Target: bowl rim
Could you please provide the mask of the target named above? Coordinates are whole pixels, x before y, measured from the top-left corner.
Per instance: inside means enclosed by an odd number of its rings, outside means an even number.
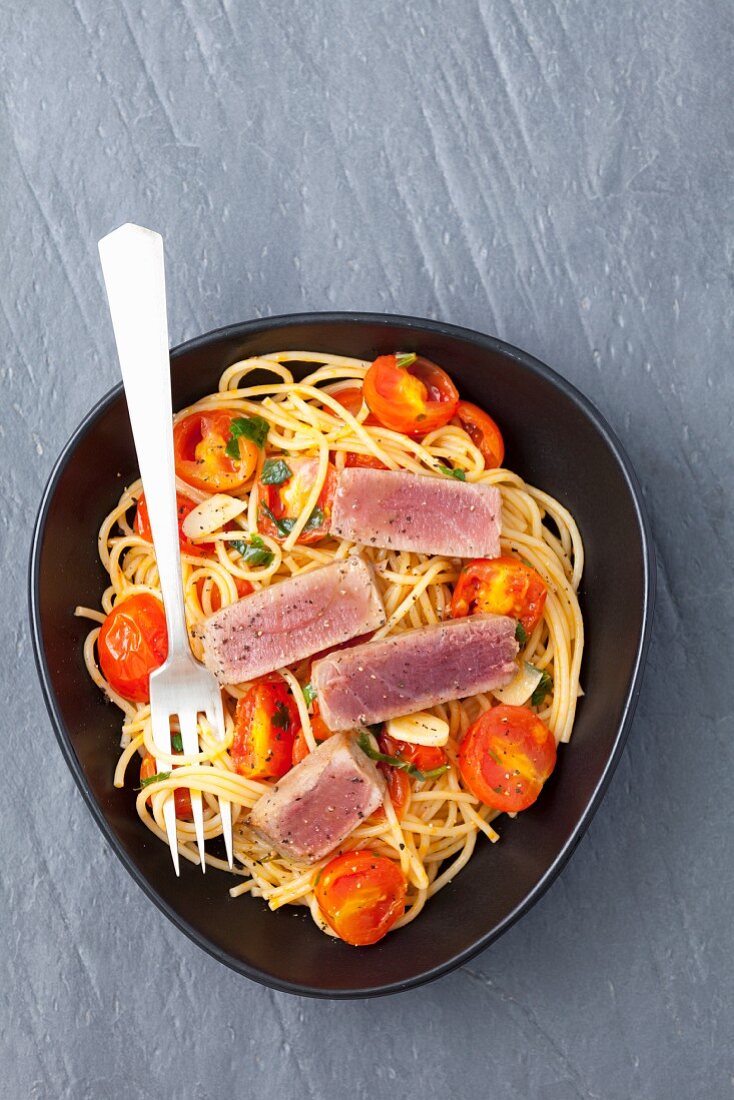
[[[642,553],[643,573],[642,617],[632,673],[613,747],[587,805],[559,854],[529,892],[494,928],[452,957],[405,980],[373,986],[330,990],[274,978],[268,972],[236,959],[207,939],[158,894],[122,847],[91,792],[73,748],[71,736],[61,716],[43,646],[39,597],[41,548],[49,512],[59,482],[80,441],[123,393],[121,381],[105,394],[84,417],[66,443],[53,466],[41,498],[33,530],[29,556],[28,593],[32,648],[43,697],[62,755],[92,815],[115,854],[143,892],[170,921],[194,943],[227,967],[266,987],[296,995],[335,1000],[376,997],[401,992],[431,982],[465,964],[488,947],[536,904],[562,871],[584,835],[606,791],[623,752],[641,690],[645,661],[651,637],[655,590],[656,566],[654,546],[639,481],[618,437],[601,413],[575,386],[534,356],[496,337],[440,321],[396,314],[347,311],[321,311],[271,316],[227,325],[190,339],[171,349],[171,358],[204,348],[221,338],[245,337],[277,327],[286,328],[309,323],[333,323],[390,327],[394,325],[446,336],[505,355],[561,391],[592,423],[617,462],[633,506]]]

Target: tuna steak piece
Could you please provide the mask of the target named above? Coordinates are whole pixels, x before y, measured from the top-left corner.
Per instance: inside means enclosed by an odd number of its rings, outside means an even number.
[[[215,613],[197,627],[195,633],[203,641],[205,663],[221,683],[230,684],[246,682],[379,627],[385,622],[384,608],[370,567],[360,556],[352,556],[304,574],[300,574],[249,595]]]
[[[464,558],[495,557],[500,554],[501,496],[499,489],[488,485],[466,483],[449,477],[424,476],[402,471],[384,471],[358,467],[347,467],[341,472],[334,502],[330,529],[332,534],[363,545]]]
[[[353,738],[343,733],[332,736],[284,776],[275,787],[256,802],[249,817],[249,824],[258,835],[283,855],[310,863],[321,859],[339,845],[361,822],[378,808],[384,798],[385,780],[373,763],[356,745]]]
[[[514,619],[496,615],[476,615],[407,631],[395,636],[333,653],[314,663],[311,679],[317,693],[321,715],[328,727],[337,730],[379,722],[505,685],[516,675],[518,644],[515,637],[516,623]]]

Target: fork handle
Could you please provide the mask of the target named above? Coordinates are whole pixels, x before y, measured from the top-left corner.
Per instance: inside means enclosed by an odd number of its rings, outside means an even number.
[[[100,240],[99,249],[129,414],[148,510],[167,623],[169,659],[182,653],[191,654],[185,623],[175,481],[172,426],[172,410],[163,244],[161,234],[128,222]]]

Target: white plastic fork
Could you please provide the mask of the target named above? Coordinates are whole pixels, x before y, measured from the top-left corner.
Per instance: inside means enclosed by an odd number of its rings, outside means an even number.
[[[185,621],[176,498],[172,427],[172,411],[163,243],[160,234],[133,224],[125,224],[99,241],[99,250],[132,430],[149,514],[168,632],[168,656],[164,664],[150,675],[150,697],[153,740],[160,752],[171,755],[170,717],[178,716],[184,755],[196,755],[199,751],[197,728],[198,715],[203,712],[217,739],[224,740],[225,730],[221,691],[215,678],[191,653]],[[175,872],[180,874],[174,798],[168,796],[162,809]],[[202,871],[206,869],[201,792],[191,791],[192,811]],[[220,799],[219,806],[228,862],[232,868],[231,803]],[[171,770],[169,765],[156,760],[157,772]]]

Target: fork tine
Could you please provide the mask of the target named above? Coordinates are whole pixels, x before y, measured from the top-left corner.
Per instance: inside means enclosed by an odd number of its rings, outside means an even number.
[[[233,870],[233,846],[231,804],[228,800],[219,798],[219,806],[223,838],[229,867]],[[225,729],[224,714],[220,691],[217,689],[206,711],[206,716],[210,726],[219,741],[225,740]]]
[[[199,752],[199,745],[197,727],[197,713],[192,710],[185,710],[179,714],[179,721],[183,750],[184,754],[194,756]],[[202,796],[200,792],[190,788],[190,798],[198,848],[201,862],[202,872],[206,871],[204,832],[203,829],[203,815]]]
[[[171,745],[170,724],[168,714],[159,708],[151,707],[151,716],[153,739],[154,743],[161,751],[171,755]],[[163,808],[163,813],[169,846],[176,875],[180,875],[178,845],[176,826],[175,803],[173,796],[166,798]],[[160,760],[156,759],[156,773],[166,769],[168,765],[162,764]]]

